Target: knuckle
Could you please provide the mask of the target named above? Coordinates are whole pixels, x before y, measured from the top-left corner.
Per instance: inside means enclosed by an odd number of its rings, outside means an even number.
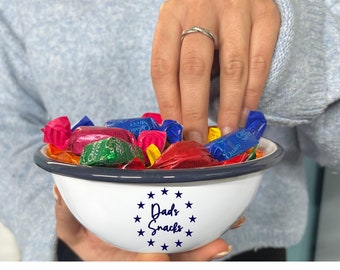
[[[268,67],[268,64],[264,57],[261,55],[257,55],[259,56],[255,56],[250,59],[250,65],[249,63],[250,72],[254,71],[255,72],[265,73]]]
[[[200,77],[204,75],[207,69],[207,64],[202,57],[195,52],[190,52],[182,57],[181,64],[181,73],[186,76],[193,77]]]
[[[238,118],[240,113],[240,109],[238,108],[233,108],[227,107],[229,108],[220,108],[219,115],[219,119],[236,119]]]
[[[222,71],[224,75],[228,78],[237,80],[241,79],[244,75],[246,70],[246,63],[243,61],[239,59],[233,59],[228,61],[227,61],[222,68]]]
[[[158,101],[159,107],[163,109],[161,110],[164,112],[166,112],[166,114],[179,110],[180,110],[180,105],[175,102],[174,102],[170,99],[166,97],[159,97],[157,101]]]
[[[254,87],[248,87],[246,90],[246,94],[248,99],[254,100],[258,101],[260,99],[262,92],[262,90]]]
[[[196,123],[202,121],[204,119],[204,115],[203,112],[198,111],[193,109],[189,109],[184,113],[186,122],[189,123]]]
[[[171,65],[169,61],[163,58],[159,57],[155,57],[151,62],[151,75],[152,79],[157,80],[161,80],[171,75],[173,70]]]

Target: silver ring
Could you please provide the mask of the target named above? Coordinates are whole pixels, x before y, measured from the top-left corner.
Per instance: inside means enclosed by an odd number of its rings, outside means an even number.
[[[214,33],[209,30],[198,26],[195,26],[187,30],[184,30],[181,35],[181,41],[183,41],[184,37],[189,34],[194,33],[201,33],[210,38],[214,43],[214,45],[216,45],[217,39]]]

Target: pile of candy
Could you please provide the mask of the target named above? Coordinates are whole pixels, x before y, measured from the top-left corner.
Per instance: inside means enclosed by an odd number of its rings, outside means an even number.
[[[196,142],[183,140],[183,126],[174,120],[162,120],[159,113],[146,113],[139,118],[125,119],[115,119],[109,120],[102,126],[96,126],[86,115],[71,128],[71,124],[67,116],[62,116],[47,123],[45,127],[41,129],[44,134],[43,141],[47,144],[46,151],[47,156],[58,161],[89,166],[106,166],[127,169],[172,169],[205,167],[242,162],[263,156],[263,154],[257,147],[266,126],[265,116],[259,111],[250,111],[245,127],[233,133],[222,136],[220,130],[216,127],[208,127],[208,144],[202,145]]]

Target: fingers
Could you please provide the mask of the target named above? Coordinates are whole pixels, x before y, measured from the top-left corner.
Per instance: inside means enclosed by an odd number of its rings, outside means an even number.
[[[220,104],[217,123],[223,134],[227,134],[243,125],[247,117],[249,110],[256,110],[267,80],[280,26],[280,16],[278,8],[273,0],[213,1],[188,0],[184,1],[168,0],[162,6],[155,34],[152,57],[152,79],[161,114],[165,118],[180,121],[184,127],[184,139],[188,140],[192,139],[204,144],[207,132],[210,76],[216,73],[216,68],[213,66],[214,49],[218,51],[219,58],[220,88]],[[210,30],[218,37],[215,46],[211,39],[200,33],[187,34],[181,43],[181,32],[194,26],[199,26]]]
[[[268,1],[267,5],[256,6],[255,14],[252,19],[252,25],[249,62],[249,72],[245,96],[243,106],[243,113],[241,116],[241,125],[245,125],[246,118],[249,110],[255,110],[259,103],[270,70],[273,54],[277,40],[280,27],[280,16],[278,8],[273,1]]]
[[[234,5],[230,5],[228,9],[228,16],[224,16],[221,21],[220,40],[220,75],[221,73],[220,105],[218,117],[218,125],[224,134],[229,133],[245,123],[249,110],[256,110],[265,85],[270,69],[271,62],[280,26],[280,15],[276,5],[272,0],[266,1],[250,1],[245,5],[246,1],[241,1]]]
[[[181,115],[181,104],[179,84],[178,74],[179,68],[180,50],[181,42],[180,37],[182,29],[177,19],[173,13],[167,10],[172,10],[171,1],[164,3],[160,9],[158,21],[155,31],[151,58],[151,74],[153,85],[162,117],[165,119],[171,119],[182,122]]]
[[[189,140],[194,140],[204,144],[206,140],[209,97],[209,93],[210,77],[214,53],[214,43],[207,37],[199,33],[194,33],[185,37],[182,44],[180,63],[180,71],[179,76],[180,80],[182,115],[182,122],[185,128],[184,133],[184,139]]]
[[[218,124],[223,134],[226,134],[237,129],[245,92],[248,76],[248,63],[250,36],[251,29],[250,12],[249,7],[241,4],[245,2],[240,0],[240,2],[228,5],[228,12],[221,18],[220,37],[220,104],[218,118]]]
[[[184,127],[184,138],[188,140],[192,139],[202,143],[206,140],[209,97],[209,93],[210,77],[214,53],[214,42],[208,37],[201,33],[192,33],[185,36],[181,43],[181,35],[183,30],[189,29],[194,26],[200,26],[215,32],[216,19],[213,12],[206,12],[212,6],[206,1],[199,1],[201,4],[196,4],[192,1],[190,8],[180,1],[167,1],[162,6],[154,37],[151,72],[153,84],[160,109],[163,119],[173,119],[181,122]],[[191,19],[183,22],[183,18],[189,18]],[[200,23],[205,21],[204,26]],[[205,9],[202,5],[206,5]]]

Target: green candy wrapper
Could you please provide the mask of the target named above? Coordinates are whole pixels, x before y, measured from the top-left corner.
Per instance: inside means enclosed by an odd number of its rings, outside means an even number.
[[[86,145],[80,158],[80,165],[97,166],[115,166],[128,163],[135,158],[140,158],[144,163],[144,157],[141,148],[132,144],[117,138],[109,137]]]

